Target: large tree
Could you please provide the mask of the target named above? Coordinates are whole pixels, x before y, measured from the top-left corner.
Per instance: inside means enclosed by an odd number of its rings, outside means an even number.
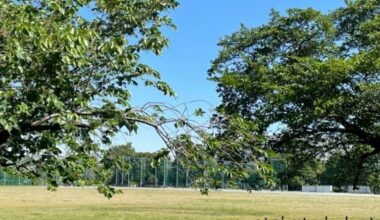
[[[159,55],[168,42],[167,38],[161,33],[161,28],[166,26],[174,27],[170,18],[165,15],[168,10],[175,8],[179,4],[174,0],[110,0],[5,0],[0,2],[0,167],[15,169],[32,178],[37,178],[43,175],[53,187],[59,182],[74,184],[93,184],[84,178],[84,168],[89,167],[100,177],[105,175],[106,163],[100,163],[102,159],[100,143],[108,144],[112,136],[123,128],[128,132],[136,131],[138,122],[158,127],[148,115],[134,109],[129,105],[130,95],[128,88],[139,83],[154,87],[168,95],[175,95],[169,86],[161,80],[158,72],[140,61],[140,53],[146,51]],[[100,189],[110,196],[106,186]]]
[[[244,164],[256,160],[261,153],[245,156],[240,152],[248,152],[249,148],[244,148],[237,142],[247,140],[251,135],[238,129],[233,133],[241,138],[227,143],[206,132],[208,127],[200,126],[187,118],[192,115],[200,116],[205,112],[199,108],[194,114],[189,113],[188,108],[156,103],[148,103],[139,107],[130,105],[130,87],[138,85],[151,86],[170,96],[175,95],[169,86],[161,80],[158,72],[140,61],[140,54],[150,52],[159,55],[168,43],[168,39],[161,32],[163,27],[175,27],[167,13],[178,5],[177,0],[2,0],[0,5],[0,168],[15,170],[33,179],[44,177],[53,189],[60,183],[79,185],[100,184],[99,190],[109,197],[116,191],[103,183],[111,176],[113,167],[123,164],[122,157],[115,157],[101,146],[111,144],[112,137],[120,132],[136,132],[139,124],[150,125],[167,144],[166,149],[157,153],[156,160],[168,156],[169,152],[182,157],[186,166],[201,170],[196,186],[207,186],[207,182],[212,180],[213,173],[224,172],[231,176],[244,176]],[[232,122],[237,121],[239,117],[229,117]],[[91,179],[84,173],[91,173]]]
[[[352,174],[355,174],[354,183],[358,182],[360,172],[368,159],[380,153],[380,0],[357,0],[355,1],[346,1],[346,6],[325,14],[312,9],[289,9],[286,16],[273,10],[269,23],[255,28],[242,27],[239,31],[221,40],[219,44],[221,50],[218,56],[213,62],[209,74],[210,78],[218,84],[217,90],[223,102],[219,109],[228,113],[240,114],[246,119],[258,123],[260,132],[265,133],[270,141],[269,144],[274,150],[292,155],[302,164],[302,159],[310,159],[320,156],[327,156],[332,151],[354,162],[355,166],[350,168]]]

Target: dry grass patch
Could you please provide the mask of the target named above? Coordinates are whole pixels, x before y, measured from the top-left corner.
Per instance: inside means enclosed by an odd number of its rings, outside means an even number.
[[[217,192],[211,192],[209,196],[201,196],[198,192],[190,190],[172,190],[130,189],[124,190],[124,194],[118,195],[112,199],[108,200],[91,188],[61,188],[56,192],[50,192],[41,187],[0,187],[0,219],[89,219],[93,220],[102,219],[210,219],[256,219],[266,217],[273,219],[284,215],[288,219],[300,219],[305,216],[309,219],[321,219],[325,216],[343,219],[347,215],[351,219],[368,218],[380,219],[380,197],[376,196],[303,194],[299,193],[267,193]]]

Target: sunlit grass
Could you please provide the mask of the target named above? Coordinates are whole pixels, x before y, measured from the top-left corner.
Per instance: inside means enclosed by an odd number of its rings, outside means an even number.
[[[368,218],[380,219],[380,196],[327,195],[309,194],[268,193],[260,192],[251,194],[242,192],[211,192],[209,196],[201,196],[199,192],[188,190],[130,189],[124,190],[124,194],[118,195],[108,200],[91,188],[61,188],[56,192],[50,192],[40,187],[0,187],[0,219],[89,219],[93,220],[102,219],[232,219],[262,219],[266,217],[270,219],[280,219],[281,215],[288,219],[301,219],[305,217],[309,219],[324,219],[324,216],[329,216],[329,219],[336,218],[344,219],[347,215],[351,219]]]

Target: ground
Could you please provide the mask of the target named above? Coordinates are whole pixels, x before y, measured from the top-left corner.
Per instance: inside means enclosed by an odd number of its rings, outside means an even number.
[[[302,219],[306,217],[310,219],[324,219],[324,216],[329,216],[329,219],[344,219],[346,215],[351,219],[380,219],[380,196],[331,194],[255,192],[250,194],[246,192],[210,192],[209,196],[203,196],[194,190],[144,189],[124,189],[124,193],[108,200],[91,188],[61,188],[56,192],[50,192],[42,187],[0,187],[0,219],[58,219],[62,220],[71,219],[89,219],[93,220],[104,219],[166,219],[237,219],[241,220],[248,219],[281,219],[281,215],[288,219]]]

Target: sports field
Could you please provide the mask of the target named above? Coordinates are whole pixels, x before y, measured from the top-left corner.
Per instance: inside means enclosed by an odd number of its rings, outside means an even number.
[[[305,217],[309,219],[324,219],[324,216],[329,216],[329,219],[343,219],[348,216],[352,219],[380,219],[380,196],[356,195],[330,195],[291,193],[255,192],[251,194],[244,192],[210,192],[210,196],[202,196],[198,192],[191,190],[129,189],[124,190],[124,194],[118,195],[108,200],[91,188],[61,188],[56,192],[50,192],[41,187],[0,187],[0,219],[88,219],[92,220],[103,219],[186,219],[265,219],[281,219],[281,215],[288,219],[301,219]]]

